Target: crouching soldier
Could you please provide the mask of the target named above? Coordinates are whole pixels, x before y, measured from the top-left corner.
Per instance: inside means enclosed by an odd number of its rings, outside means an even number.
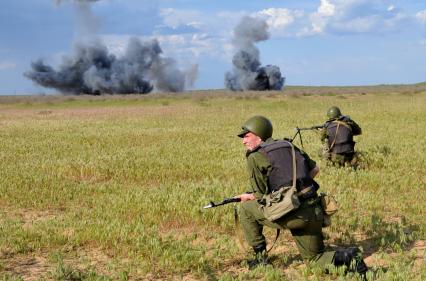
[[[242,131],[238,134],[247,150],[246,154],[248,170],[253,193],[247,193],[235,196],[241,199],[240,217],[245,239],[254,251],[254,258],[248,261],[249,268],[268,264],[268,260],[266,248],[266,240],[262,230],[264,226],[279,229],[289,229],[295,241],[299,251],[305,262],[312,262],[324,267],[331,264],[337,266],[347,266],[349,270],[360,273],[365,279],[365,274],[368,269],[361,256],[359,248],[351,248],[335,251],[325,251],[322,230],[324,216],[322,207],[317,193],[318,185],[313,179],[318,173],[319,169],[315,162],[307,154],[300,150],[291,143],[284,140],[276,140],[272,139],[273,128],[270,120],[262,116],[254,116],[246,121],[242,127]],[[294,204],[294,209],[276,219],[268,219],[265,215],[265,197],[283,188],[289,190],[295,187],[297,191],[292,195],[296,196],[300,205]]]
[[[352,160],[354,159],[355,151],[355,143],[352,136],[361,135],[362,131],[358,124],[348,116],[343,115],[338,107],[334,106],[328,109],[327,114],[328,119],[324,125],[321,136],[321,141],[325,143],[325,150],[324,157],[329,160],[333,164],[339,166],[343,166],[347,164],[353,165]]]

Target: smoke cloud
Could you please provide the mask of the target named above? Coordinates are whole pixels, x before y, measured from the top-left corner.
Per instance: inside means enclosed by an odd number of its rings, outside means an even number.
[[[101,41],[93,41],[92,43],[76,44],[74,56],[64,58],[58,70],[46,64],[40,59],[31,64],[32,70],[23,74],[41,86],[56,89],[64,93],[79,94],[97,94],[106,93],[111,94],[115,93],[122,94],[140,93],[141,94],[148,93],[155,89],[159,91],[174,92],[180,92],[196,78],[197,67],[195,66],[185,72],[178,69],[175,61],[170,58],[165,58],[161,56],[162,51],[157,40],[143,42],[136,38],[131,38],[122,58],[109,53],[107,48]]]
[[[58,90],[66,94],[88,94],[92,95],[103,94],[131,94],[136,93],[145,94],[154,90],[168,92],[183,92],[186,86],[191,86],[197,77],[198,69],[196,64],[183,71],[179,69],[175,60],[162,55],[162,50],[157,40],[142,41],[137,38],[131,38],[128,43],[124,54],[119,57],[109,52],[107,46],[98,38],[92,34],[89,39],[81,40],[75,44],[73,55],[65,56],[57,69],[45,63],[42,59],[32,62],[30,71],[24,72],[25,76],[41,86]],[[99,0],[71,0],[77,5],[83,5],[85,9],[77,9],[79,19],[86,25],[91,22],[92,17],[88,4]],[[90,26],[85,27],[90,31]],[[60,0],[55,3],[60,4]]]
[[[282,75],[278,66],[271,65],[261,66],[259,51],[254,43],[269,39],[268,26],[265,20],[246,16],[242,18],[239,24],[235,27],[234,32],[233,44],[237,50],[232,60],[233,64],[233,71],[225,74],[225,87],[233,91],[252,90],[280,90],[283,88],[285,79]]]

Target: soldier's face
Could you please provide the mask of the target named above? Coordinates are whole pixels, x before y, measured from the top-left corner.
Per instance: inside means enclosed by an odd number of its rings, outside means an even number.
[[[242,141],[247,150],[251,151],[261,144],[262,142],[261,138],[253,133],[252,132],[248,132],[247,135],[246,133],[242,139]]]

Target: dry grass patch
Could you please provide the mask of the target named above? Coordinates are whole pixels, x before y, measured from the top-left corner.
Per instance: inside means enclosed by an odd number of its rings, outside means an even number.
[[[12,257],[4,258],[0,258],[0,261],[3,265],[1,270],[3,274],[8,274],[12,276],[20,276],[23,280],[28,281],[35,281],[40,280],[47,277],[47,273],[51,271],[54,267],[48,260],[47,255],[39,255],[33,254],[31,255],[20,255]]]

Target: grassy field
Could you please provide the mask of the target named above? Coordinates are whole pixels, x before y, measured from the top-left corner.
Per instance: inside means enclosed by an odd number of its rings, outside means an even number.
[[[319,125],[325,121],[325,112],[329,106],[337,105],[361,125],[364,134],[355,139],[363,161],[359,169],[329,167],[317,156],[321,146],[317,133],[309,131],[303,133],[304,148],[322,169],[317,178],[322,190],[333,193],[340,203],[340,210],[333,218],[333,225],[324,230],[328,245],[332,247],[359,245],[363,247],[367,263],[372,269],[369,275],[377,280],[426,280],[426,156],[426,91],[389,91],[345,93],[323,89],[319,92],[309,88],[301,90],[294,88],[295,94],[291,91],[262,93],[197,92],[175,95],[75,97],[0,97],[0,280],[357,280],[352,276],[344,277],[336,273],[325,275],[314,267],[305,267],[288,232],[284,232],[270,254],[274,266],[247,271],[245,261],[246,255],[236,243],[232,205],[206,210],[201,209],[211,200],[217,201],[249,189],[243,146],[236,134],[245,120],[256,113],[270,117],[275,127],[274,138],[294,136],[293,127]],[[267,238],[273,241],[274,231],[267,230]]]

